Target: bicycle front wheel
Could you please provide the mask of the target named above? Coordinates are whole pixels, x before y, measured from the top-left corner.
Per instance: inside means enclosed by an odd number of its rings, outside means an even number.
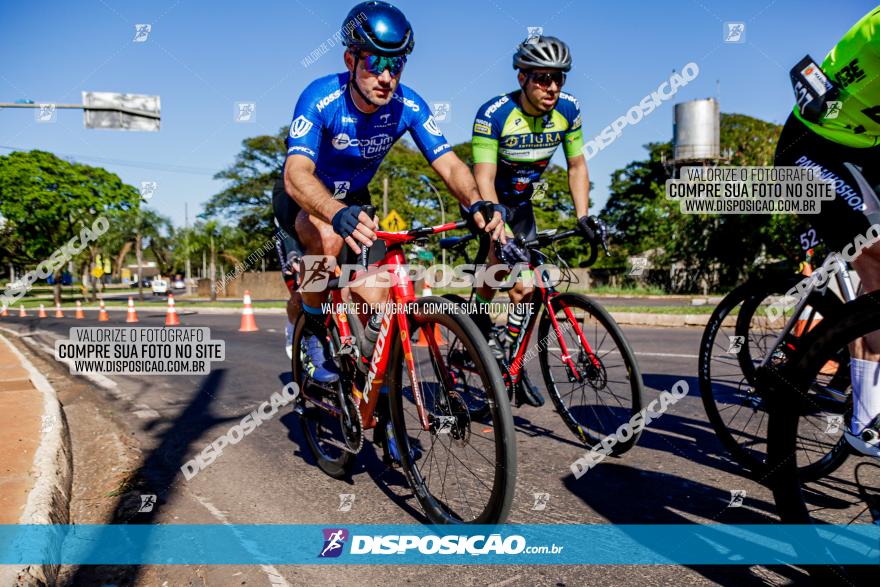
[[[773,353],[772,362],[783,363],[799,344],[799,338],[843,305],[840,299],[829,291],[811,293],[799,320],[777,348],[770,348],[790,319],[793,309],[783,309],[780,317],[771,320],[766,309],[777,301],[802,278],[796,274],[748,281],[731,291],[715,309],[704,331],[700,346],[698,374],[701,398],[708,418],[719,440],[748,476],[760,482],[767,473],[767,399],[756,386],[755,371],[769,353]],[[815,465],[810,472],[822,473]]]
[[[643,383],[635,356],[619,326],[603,308],[583,294],[565,293],[552,298],[544,309],[538,328],[541,368],[549,394],[558,412],[571,431],[587,446],[591,448],[610,435],[642,409],[644,401]],[[614,444],[611,455],[623,454],[635,445],[641,433],[639,430],[628,439]],[[563,359],[563,341],[576,371]],[[553,329],[552,312],[560,329]]]
[[[456,313],[452,303],[440,297],[426,297],[412,304],[413,312],[408,316],[411,332],[418,332],[418,340],[412,347],[413,372],[409,367],[400,337],[396,336],[389,366],[390,414],[402,467],[420,504],[432,524],[458,523],[491,524],[504,522],[510,510],[514,493],[516,473],[516,445],[512,416],[501,373],[484,338],[469,317]],[[486,416],[478,420],[473,417],[447,360],[450,347],[459,348],[473,366],[489,409]],[[427,431],[421,422],[419,402],[429,423]],[[469,386],[472,391],[478,382],[471,382]]]

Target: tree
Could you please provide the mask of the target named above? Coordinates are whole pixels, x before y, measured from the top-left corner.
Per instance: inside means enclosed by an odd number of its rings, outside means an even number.
[[[276,136],[264,135],[248,138],[242,141],[242,149],[237,155],[233,164],[215,175],[215,179],[227,180],[229,183],[223,191],[211,197],[200,217],[224,219],[238,226],[247,238],[244,248],[254,250],[274,234],[274,228],[272,204],[272,192],[275,184],[281,173],[286,155],[285,139],[289,128],[283,127]]]
[[[702,282],[714,287],[731,287],[743,279],[751,270],[756,258],[782,258],[793,262],[798,258],[797,236],[805,224],[794,215],[684,215],[679,212],[678,205],[665,199],[665,184],[668,174],[662,159],[671,157],[672,145],[667,142],[646,144],[649,155],[648,160],[636,161],[612,173],[611,195],[600,216],[612,227],[618,263],[623,263],[626,256],[650,251],[655,254],[653,264],[666,267],[676,264],[682,268],[680,274],[686,279],[674,287],[692,291]],[[733,153],[725,165],[772,165],[775,148],[782,127],[740,114],[721,114],[721,151]],[[667,280],[661,284],[670,287],[672,283]]]
[[[0,213],[5,221],[2,239],[4,260],[27,265],[38,264],[48,259],[76,236],[81,237],[87,227],[92,227],[97,218],[111,218],[114,212],[134,209],[139,206],[140,196],[135,187],[126,184],[116,175],[100,168],[65,161],[48,152],[34,150],[29,152],[14,152],[6,156],[0,156]],[[54,269],[56,304],[60,303],[60,280],[63,264]],[[90,255],[90,262],[94,257],[94,246],[86,248],[76,256]]]

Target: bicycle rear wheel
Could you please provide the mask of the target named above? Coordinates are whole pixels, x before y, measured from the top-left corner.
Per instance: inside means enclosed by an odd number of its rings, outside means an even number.
[[[846,381],[846,389],[827,389],[831,380],[822,372],[828,361],[837,361],[849,356],[848,344],[880,328],[880,297],[874,299],[868,295],[846,304],[833,322],[826,321],[804,337],[801,347],[788,363],[779,367],[771,366],[759,373],[759,385],[768,387],[769,411],[768,460],[770,472],[766,483],[773,491],[778,513],[784,524],[880,524],[880,464],[875,460],[855,453],[842,436],[842,431],[850,422],[852,401],[850,381]],[[874,567],[838,567],[824,576],[838,582],[845,577],[845,584],[876,585],[880,579],[880,568]],[[849,401],[832,403],[831,399],[843,393],[849,394]],[[810,474],[809,466],[816,466],[823,475]]]
[[[748,476],[760,481],[767,474],[767,428],[768,422],[766,398],[755,385],[755,371],[770,351],[770,347],[789,320],[793,309],[784,310],[779,318],[772,321],[764,310],[802,279],[797,274],[748,281],[736,288],[725,297],[714,311],[704,331],[700,347],[698,372],[701,397],[708,419],[721,443]],[[784,362],[798,346],[800,335],[809,331],[843,305],[838,297],[827,290],[813,292],[793,332],[784,338],[778,349],[774,349],[773,362]],[[821,474],[821,470],[813,466],[811,473]],[[827,368],[840,367],[839,362]]]
[[[353,355],[335,358],[340,370],[340,381],[330,388],[311,383],[302,365],[300,350],[304,334],[305,318],[301,315],[296,323],[293,336],[292,369],[293,380],[300,386],[300,413],[299,421],[309,449],[320,469],[333,478],[342,479],[349,475],[355,463],[356,454],[351,451],[353,447],[359,447],[362,442],[363,430],[359,412],[351,398],[350,382],[354,380],[355,367]],[[330,350],[334,353],[341,347],[339,332],[334,320],[330,320],[329,333]]]
[[[610,435],[642,409],[644,401],[643,383],[635,356],[619,326],[603,308],[583,294],[563,293],[551,299],[545,307],[538,328],[541,368],[549,394],[558,412],[571,431],[587,446],[591,448]],[[560,341],[552,327],[550,312],[554,313],[570,356],[577,370],[577,374],[571,372],[563,359]],[[640,430],[627,440],[614,444],[611,454],[618,455],[623,454],[635,445],[640,435]],[[591,347],[585,349],[575,327],[575,322]]]
[[[412,348],[415,373],[409,371],[401,339],[396,336],[389,366],[390,414],[403,469],[416,497],[431,523],[458,523],[491,524],[504,522],[510,510],[515,487],[516,471],[516,443],[510,407],[499,369],[485,340],[469,317],[455,313],[451,302],[438,297],[421,298],[413,304],[414,310],[408,317],[411,330],[420,329],[419,340]],[[473,365],[489,407],[487,416],[481,421],[473,419],[446,363],[449,346],[459,345]],[[430,421],[429,431],[424,429],[419,417],[417,394]],[[418,385],[414,390],[413,374]]]

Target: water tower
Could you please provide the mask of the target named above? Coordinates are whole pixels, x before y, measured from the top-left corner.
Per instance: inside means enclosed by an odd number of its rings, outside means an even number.
[[[679,169],[684,166],[708,166],[717,165],[721,160],[720,135],[720,109],[718,101],[712,97],[679,103],[674,105],[673,145],[673,158],[671,162],[673,170],[673,177],[677,177]]]

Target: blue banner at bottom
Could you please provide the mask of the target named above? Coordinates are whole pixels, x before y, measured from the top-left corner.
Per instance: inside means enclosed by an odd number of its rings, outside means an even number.
[[[482,526],[359,525],[0,525],[0,564],[119,564],[123,565],[214,564],[560,564],[647,565],[670,564],[796,564],[880,564],[880,525],[815,526],[714,524],[710,525],[520,525]]]

